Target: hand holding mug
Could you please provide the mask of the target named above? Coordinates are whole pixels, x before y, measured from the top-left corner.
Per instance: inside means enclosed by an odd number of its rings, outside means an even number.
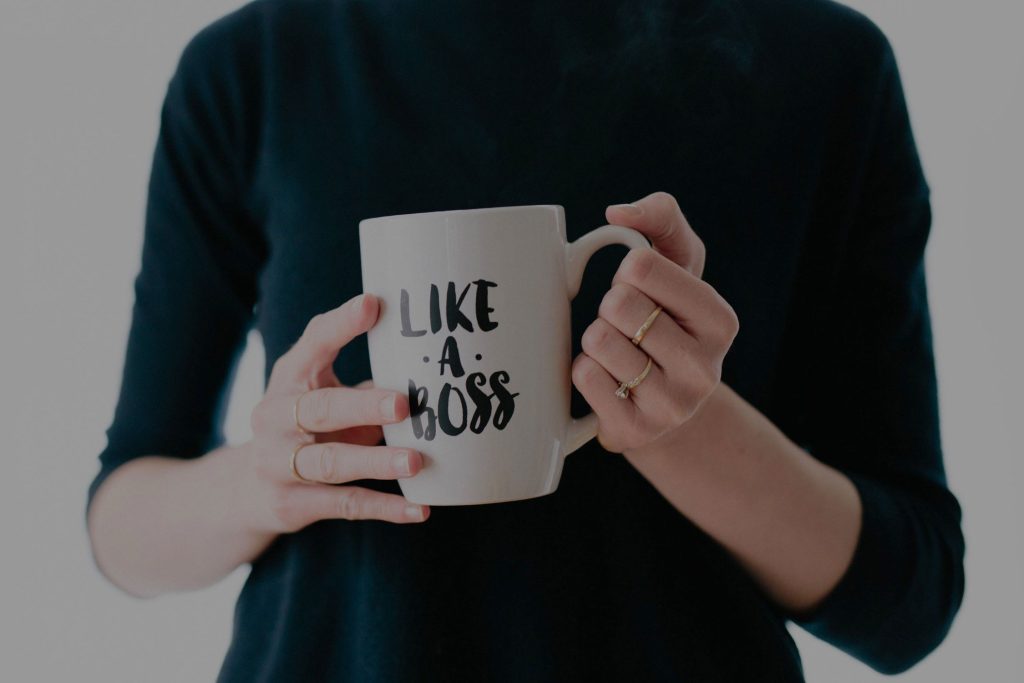
[[[572,381],[599,417],[598,440],[606,450],[620,453],[641,448],[691,419],[719,384],[723,361],[738,331],[738,319],[732,307],[702,277],[705,258],[704,245],[685,219],[673,195],[657,191],[632,204],[612,205],[605,211],[608,221],[630,227],[649,237],[655,249],[631,250],[622,261],[600,305],[597,319],[584,331],[581,341],[583,351],[572,363]],[[626,392],[626,401],[615,394],[622,383],[643,375],[641,382]],[[632,341],[637,331],[653,316],[638,345]]]
[[[425,521],[430,508],[408,502],[403,496],[344,484],[361,479],[399,479],[415,475],[423,466],[422,455],[414,449],[380,446],[383,436],[381,425],[406,420],[410,410],[405,392],[376,388],[369,380],[353,387],[343,386],[332,370],[339,349],[375,324],[381,306],[373,295],[360,294],[336,308],[312,317],[298,341],[275,362],[264,397],[251,414],[253,438],[246,446],[245,461],[252,466],[246,481],[253,482],[250,517],[259,531],[292,532],[321,519],[376,519],[398,523]]]

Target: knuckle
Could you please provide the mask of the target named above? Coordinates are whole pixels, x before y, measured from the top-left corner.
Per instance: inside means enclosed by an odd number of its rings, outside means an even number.
[[[716,314],[714,318],[715,341],[726,345],[730,344],[737,334],[739,329],[739,320],[735,309],[710,285],[705,283],[704,286],[708,293],[715,303]]]
[[[335,511],[337,516],[344,519],[354,520],[361,518],[362,508],[362,502],[355,489],[338,492],[339,493],[335,501]]]
[[[326,483],[339,483],[341,480],[341,470],[338,456],[330,445],[324,444],[317,447],[319,479]]]
[[[582,337],[581,342],[583,349],[590,353],[596,352],[605,348],[607,343],[609,331],[607,325],[604,321],[599,319],[590,324]]]
[[[334,401],[333,398],[333,392],[321,390],[310,393],[304,401],[308,408],[309,414],[310,426],[314,428],[318,428],[322,427],[328,423],[332,413]]]
[[[640,283],[644,282],[650,274],[656,264],[657,254],[651,249],[632,249],[624,258],[620,267],[625,278],[631,282]]]
[[[608,291],[602,299],[599,309],[599,313],[600,317],[610,320],[621,320],[626,313],[628,312],[634,289],[632,286],[622,283],[615,283]]]
[[[288,486],[275,486],[272,490],[270,502],[270,509],[273,516],[286,530],[290,531],[299,528],[301,524],[299,509],[296,503],[296,490]]]
[[[731,344],[738,334],[740,326],[739,318],[734,308],[723,300],[725,315],[725,336],[728,344]]]
[[[702,239],[693,232],[694,252],[698,262],[702,265],[706,262],[706,246]]]
[[[703,241],[690,230],[689,232],[692,237],[694,243],[692,247],[693,257],[692,255],[690,270],[696,277],[701,278],[705,269],[707,258],[706,249]]]
[[[573,379],[579,386],[586,386],[590,384],[596,370],[596,362],[591,359],[588,355],[581,355],[574,364],[572,370]]]
[[[698,278],[693,278],[693,283],[699,292],[699,295],[708,299],[714,300],[716,305],[720,305],[725,302],[713,286],[705,280]]]
[[[652,193],[651,197],[660,203],[678,206],[677,200],[673,195],[666,191],[660,191],[660,190]]]

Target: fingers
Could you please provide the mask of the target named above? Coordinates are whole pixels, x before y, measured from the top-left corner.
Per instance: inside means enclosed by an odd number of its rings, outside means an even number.
[[[310,319],[303,333],[293,346],[278,359],[272,372],[272,382],[307,388],[318,386],[318,378],[324,369],[332,365],[340,349],[358,335],[367,331],[376,323],[379,313],[379,300],[372,295],[364,293],[350,299],[338,307],[317,315]]]
[[[299,431],[295,423],[296,405],[299,424],[307,431],[317,433],[332,432],[358,426],[388,424],[402,421],[410,414],[407,394],[398,391],[374,388],[358,389],[351,387],[326,387],[305,392],[298,395],[267,395],[255,408],[252,415],[252,426],[254,434],[267,433],[294,433]]]
[[[381,492],[361,487],[352,486],[305,485],[297,484],[279,488],[273,512],[284,531],[295,531],[317,521],[326,519],[367,520],[375,519],[395,523],[409,523],[426,521],[431,510],[428,506],[411,503],[401,495]]]
[[[644,351],[637,347],[617,329],[604,319],[599,317],[586,329],[581,339],[583,351],[605,369],[616,382],[628,382],[642,373],[647,364],[648,356]],[[663,370],[653,361],[652,366],[640,384],[630,390],[630,398],[640,409],[652,414],[659,414],[666,401],[670,399],[668,392],[669,388]]]
[[[653,251],[636,249],[629,252],[623,259],[612,281],[614,285],[625,282],[646,294],[648,298],[661,304],[667,312],[692,335],[702,341],[718,342],[727,337],[731,342],[733,328],[738,326],[735,320],[735,313],[729,304],[707,283],[664,256]]]
[[[599,429],[597,438],[602,447],[611,452],[620,453],[630,447],[642,431],[640,424],[643,420],[643,416],[638,406],[631,400],[624,400],[613,395],[619,384],[595,359],[582,352],[577,356],[572,365],[572,381],[594,411],[599,417]]]
[[[647,430],[657,430],[686,421],[692,412],[691,406],[699,400],[698,392],[705,387],[705,374],[700,359],[679,348],[677,352],[682,360],[675,365],[667,367],[659,366],[653,356],[650,371],[639,384],[629,390],[628,401],[614,397],[620,403],[632,402],[639,410],[642,418],[611,402],[606,402],[612,412],[601,416],[610,425],[619,425],[624,418],[634,425],[639,422],[646,422]],[[599,364],[615,382],[614,392],[620,382],[628,382],[641,374],[646,366],[648,355],[643,349],[637,347],[621,332],[600,316],[585,330],[582,341],[584,353]],[[644,342],[650,338],[650,331]]]
[[[307,480],[331,484],[337,484],[364,479],[379,479],[383,480],[398,479],[414,476],[423,466],[422,455],[417,451],[403,448],[367,446],[336,442],[307,444],[297,451],[295,457],[295,466],[300,476]]]
[[[297,411],[299,423],[308,431],[325,432],[363,425],[378,425],[401,421],[407,417],[409,412],[408,396],[404,393],[392,390],[372,388],[366,389],[356,389],[348,387],[314,389],[296,398],[298,407]]]
[[[732,307],[702,278],[705,260],[705,247],[685,218],[672,194],[657,191],[630,205],[612,205],[606,209],[607,220],[634,228],[650,239],[654,249],[633,249],[626,255],[612,280],[612,286],[601,302],[598,318],[586,329],[582,340],[583,352],[573,362],[572,380],[599,417],[598,440],[606,450],[624,453],[640,447],[688,421],[719,383],[723,359],[738,331],[738,320]],[[643,374],[645,378],[629,392],[627,401],[615,395],[620,382],[629,382]],[[643,340],[636,346],[630,340],[654,313]]]
[[[370,446],[378,444],[383,440],[383,431],[379,425],[361,425],[350,428],[318,434],[318,441],[341,441]],[[365,379],[352,386],[357,389],[374,387],[373,379]]]
[[[683,214],[674,196],[666,192],[658,191],[631,203],[633,208],[628,205],[611,205],[606,210],[606,217],[609,222],[634,228],[649,238],[656,250],[698,277],[702,275],[706,256],[704,244],[693,230]]]
[[[658,365],[667,372],[683,363],[698,350],[698,343],[672,319],[672,314],[665,308],[654,320],[641,342],[639,349],[651,356]],[[599,306],[598,316],[623,335],[632,347],[630,340],[657,305],[650,297],[631,285],[624,283],[617,283],[605,294]]]
[[[703,345],[679,326],[665,308],[654,320],[638,347],[653,358],[659,370],[655,383],[645,392],[639,392],[642,385],[633,390],[634,397],[650,414],[663,421],[678,422],[690,414],[692,405],[700,399],[710,383],[717,383],[716,368],[720,370],[720,357],[712,345]],[[626,283],[618,283],[608,291],[599,306],[599,320],[605,320],[621,334],[628,345],[633,346],[630,340],[656,306],[655,302],[643,292]],[[599,356],[595,358],[604,365],[606,359]],[[651,380],[649,375],[644,384]]]

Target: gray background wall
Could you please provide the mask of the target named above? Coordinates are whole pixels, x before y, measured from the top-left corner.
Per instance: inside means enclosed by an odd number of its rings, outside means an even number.
[[[212,681],[228,641],[233,602],[245,574],[241,570],[209,590],[142,602],[125,597],[100,579],[89,558],[82,518],[84,495],[116,396],[131,305],[131,282],[138,267],[144,195],[160,100],[183,43],[203,25],[239,5],[238,0],[0,0],[0,398],[0,679],[9,680]],[[1024,247],[1020,212],[1024,150],[1024,51],[1017,40],[1023,12],[1015,1],[857,0],[851,4],[878,21],[895,45],[925,166],[934,194],[935,224],[928,259],[949,477],[964,506],[968,550],[968,588],[963,610],[946,644],[902,680],[919,682],[1024,680],[1024,577],[1024,505],[1018,492],[1024,469],[1015,430],[1024,420],[1020,260]],[[795,629],[810,680],[835,682],[881,680],[862,665]],[[262,350],[253,336],[234,388],[228,430],[230,440],[246,438],[249,411],[259,397]]]

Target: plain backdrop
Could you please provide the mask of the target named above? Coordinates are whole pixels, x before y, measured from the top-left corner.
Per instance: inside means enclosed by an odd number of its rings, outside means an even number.
[[[0,385],[0,679],[7,681],[201,681],[214,679],[230,635],[232,609],[245,569],[207,590],[144,601],[126,597],[104,581],[91,563],[84,526],[84,498],[116,399],[140,252],[145,191],[161,100],[183,44],[201,27],[241,4],[235,0],[0,0]],[[1022,394],[1022,219],[1024,136],[1024,54],[1018,36],[1024,13],[1017,1],[965,2],[934,0],[860,0],[851,4],[876,20],[894,43],[925,168],[933,191],[934,226],[927,259],[940,385],[946,462],[951,486],[963,504],[967,546],[967,590],[963,608],[945,644],[902,679],[909,682],[1024,681],[1024,532],[1024,503],[1019,492],[1024,473],[1017,432],[1024,418]],[[884,677],[795,628],[810,682],[878,681]],[[247,438],[249,411],[261,394],[262,348],[253,336],[239,371],[227,422],[231,442]]]

